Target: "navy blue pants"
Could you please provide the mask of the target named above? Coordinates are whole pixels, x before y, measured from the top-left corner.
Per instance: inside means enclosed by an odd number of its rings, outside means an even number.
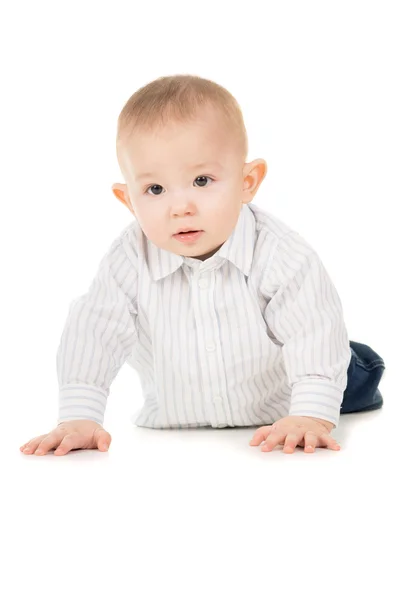
[[[383,399],[378,387],[385,368],[384,360],[370,347],[361,343],[350,341],[351,354],[352,354],[347,374],[347,385],[340,410],[340,414],[355,412],[372,410],[380,408],[383,404]]]

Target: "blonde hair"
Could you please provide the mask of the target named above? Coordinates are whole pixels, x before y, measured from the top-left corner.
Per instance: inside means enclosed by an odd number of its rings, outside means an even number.
[[[121,153],[124,143],[136,130],[145,131],[150,131],[171,121],[182,123],[195,119],[199,110],[204,107],[210,106],[219,111],[225,122],[228,132],[236,133],[236,140],[239,145],[243,160],[247,159],[248,147],[247,134],[241,109],[236,99],[227,89],[213,81],[189,74],[183,74],[159,77],[139,89],[129,98],[118,117],[116,143],[117,156],[120,164]]]

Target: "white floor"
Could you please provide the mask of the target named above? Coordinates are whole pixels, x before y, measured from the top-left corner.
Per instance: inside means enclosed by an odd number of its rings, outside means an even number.
[[[143,600],[168,597],[178,599],[263,598],[293,599],[371,597],[396,598],[397,526],[396,410],[392,376],[385,376],[380,386],[386,405],[379,411],[343,416],[334,435],[343,448],[338,451],[317,448],[315,454],[305,454],[301,448],[288,456],[279,448],[268,454],[248,445],[254,429],[159,431],[135,427],[128,419],[121,419],[120,408],[112,404],[104,426],[114,437],[108,453],[77,450],[61,458],[50,454],[42,457],[21,455],[19,446],[44,430],[36,419],[7,434],[7,463],[3,463],[2,522],[3,571],[0,587],[9,592],[3,598],[110,599],[138,598]]]

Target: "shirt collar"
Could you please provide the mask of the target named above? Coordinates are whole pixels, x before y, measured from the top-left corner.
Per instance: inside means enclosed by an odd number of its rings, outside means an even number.
[[[231,262],[247,276],[249,275],[253,258],[256,222],[253,212],[248,204],[243,204],[241,208],[240,214],[236,225],[230,236],[213,256],[204,261],[175,254],[160,248],[155,245],[143,234],[145,242],[148,269],[152,279],[156,281],[165,277],[171,274],[184,264],[202,272],[216,268],[220,266],[227,260]]]

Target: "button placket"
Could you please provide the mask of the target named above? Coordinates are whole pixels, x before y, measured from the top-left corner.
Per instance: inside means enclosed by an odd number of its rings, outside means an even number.
[[[204,401],[211,414],[215,413],[217,416],[216,420],[212,420],[214,424],[218,424],[219,420],[224,421],[226,417],[225,413],[224,398],[220,395],[221,389],[217,389],[218,386],[214,388],[212,396],[210,381],[218,382],[217,360],[220,360],[217,352],[216,356],[209,358],[209,367],[206,371],[207,385],[207,392]],[[206,352],[215,352],[217,349],[217,342],[214,338],[214,332],[209,319],[201,326],[202,339],[201,341]],[[200,289],[198,300],[199,304],[206,296],[200,292],[207,292],[211,282],[211,273],[199,273],[197,274],[198,280],[197,284]],[[221,386],[223,382],[219,382]]]
[[[207,278],[203,277],[199,279],[198,284],[201,289],[206,289],[208,287],[209,283]]]
[[[209,275],[199,273],[198,284],[200,290],[207,291],[209,287],[210,283],[209,279]],[[213,352],[216,348],[216,346],[211,340],[204,344],[206,352]],[[206,397],[205,402],[208,407],[212,409],[214,408],[214,397],[210,396]],[[209,368],[208,376],[211,380],[213,377],[213,370],[215,372],[215,363],[211,361]],[[207,329],[207,334],[212,333],[209,329],[209,322],[207,322],[205,328],[204,326],[202,330],[204,334],[203,337],[206,338],[206,331]],[[216,395],[218,402],[220,401],[220,397]],[[214,376],[214,382],[216,379]]]

